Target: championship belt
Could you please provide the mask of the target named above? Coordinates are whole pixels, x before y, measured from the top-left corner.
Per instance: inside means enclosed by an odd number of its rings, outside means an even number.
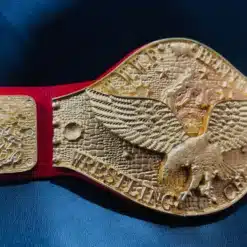
[[[104,75],[95,81],[60,86],[15,88],[1,88],[0,107],[0,181],[49,178],[61,175],[82,177],[94,182],[135,202],[160,212],[186,216],[207,214],[222,210],[230,206],[244,196],[247,190],[247,79],[225,59],[213,50],[198,42],[187,39],[165,39],[150,43],[136,50]]]

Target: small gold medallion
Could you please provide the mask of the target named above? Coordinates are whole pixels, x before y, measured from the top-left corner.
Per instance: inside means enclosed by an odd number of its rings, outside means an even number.
[[[53,99],[54,146],[53,155],[54,166],[72,169],[113,190],[138,203],[158,211],[179,215],[199,215],[212,213],[227,208],[242,197],[247,190],[247,79],[227,61],[213,50],[198,42],[186,39],[168,39],[154,42],[147,45],[136,51],[111,72],[88,88],[76,93]]]
[[[25,96],[0,96],[0,174],[8,173],[12,173],[23,172],[29,170],[33,168],[37,161],[37,138],[36,109],[36,105],[34,101],[31,97]]]

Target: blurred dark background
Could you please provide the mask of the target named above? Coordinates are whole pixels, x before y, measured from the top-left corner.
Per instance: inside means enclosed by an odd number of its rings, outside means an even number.
[[[186,37],[198,40],[210,46],[227,58],[239,69],[244,73],[247,73],[247,51],[246,46],[247,32],[246,25],[247,5],[246,1],[200,1],[192,0],[188,1],[174,0],[152,1],[131,1],[127,0],[123,1],[57,0],[0,0],[0,80],[2,85],[46,85],[88,80],[94,79],[132,50],[144,44],[161,38],[176,37]]]
[[[247,75],[247,52],[246,48],[247,36],[246,22],[247,18],[247,1],[199,1],[193,0],[133,1],[47,0],[0,0],[0,86],[39,86],[64,84],[95,79],[134,49],[149,42],[162,38],[177,37],[185,37],[197,40],[211,47],[224,56],[243,73]],[[247,202],[245,198],[238,204],[224,212],[205,217],[193,218],[182,218],[158,214],[117,197],[86,182],[69,178],[61,178],[55,180],[6,185],[2,184],[0,188],[0,246],[10,247],[15,246],[75,247],[80,246],[115,246],[163,246],[167,247],[182,246],[195,247],[222,246],[247,246]]]

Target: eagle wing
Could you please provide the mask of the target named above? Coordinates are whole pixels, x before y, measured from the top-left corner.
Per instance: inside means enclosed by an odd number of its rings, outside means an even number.
[[[238,149],[242,147],[247,145],[247,101],[227,101],[216,104],[214,108],[212,109],[209,121],[207,130],[209,133],[211,143],[218,143],[221,149],[221,152],[225,152],[229,151],[233,149]]]
[[[91,107],[97,119],[107,128],[112,132],[132,144],[146,149],[163,153],[167,153],[174,147],[188,138],[181,124],[166,104],[156,100],[146,98],[126,97],[107,95],[87,88],[86,93],[88,95]]]

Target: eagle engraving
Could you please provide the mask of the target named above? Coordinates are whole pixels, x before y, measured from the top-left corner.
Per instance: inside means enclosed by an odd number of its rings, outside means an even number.
[[[184,200],[186,196],[191,195],[192,190],[199,189],[201,194],[207,196],[213,200],[216,198],[211,194],[212,180],[217,176],[222,180],[232,179],[238,175],[240,172],[224,162],[223,153],[235,149],[239,149],[247,145],[247,101],[227,101],[218,103],[211,108],[207,121],[207,127],[203,134],[195,137],[188,136],[184,130],[182,125],[178,120],[170,108],[164,103],[155,99],[107,95],[87,88],[86,93],[88,96],[92,110],[98,120],[108,129],[115,134],[134,145],[153,151],[164,154],[164,158],[160,167],[161,178],[165,179],[167,175],[167,171],[187,167],[190,169],[192,176],[188,189],[180,194],[179,200]]]

